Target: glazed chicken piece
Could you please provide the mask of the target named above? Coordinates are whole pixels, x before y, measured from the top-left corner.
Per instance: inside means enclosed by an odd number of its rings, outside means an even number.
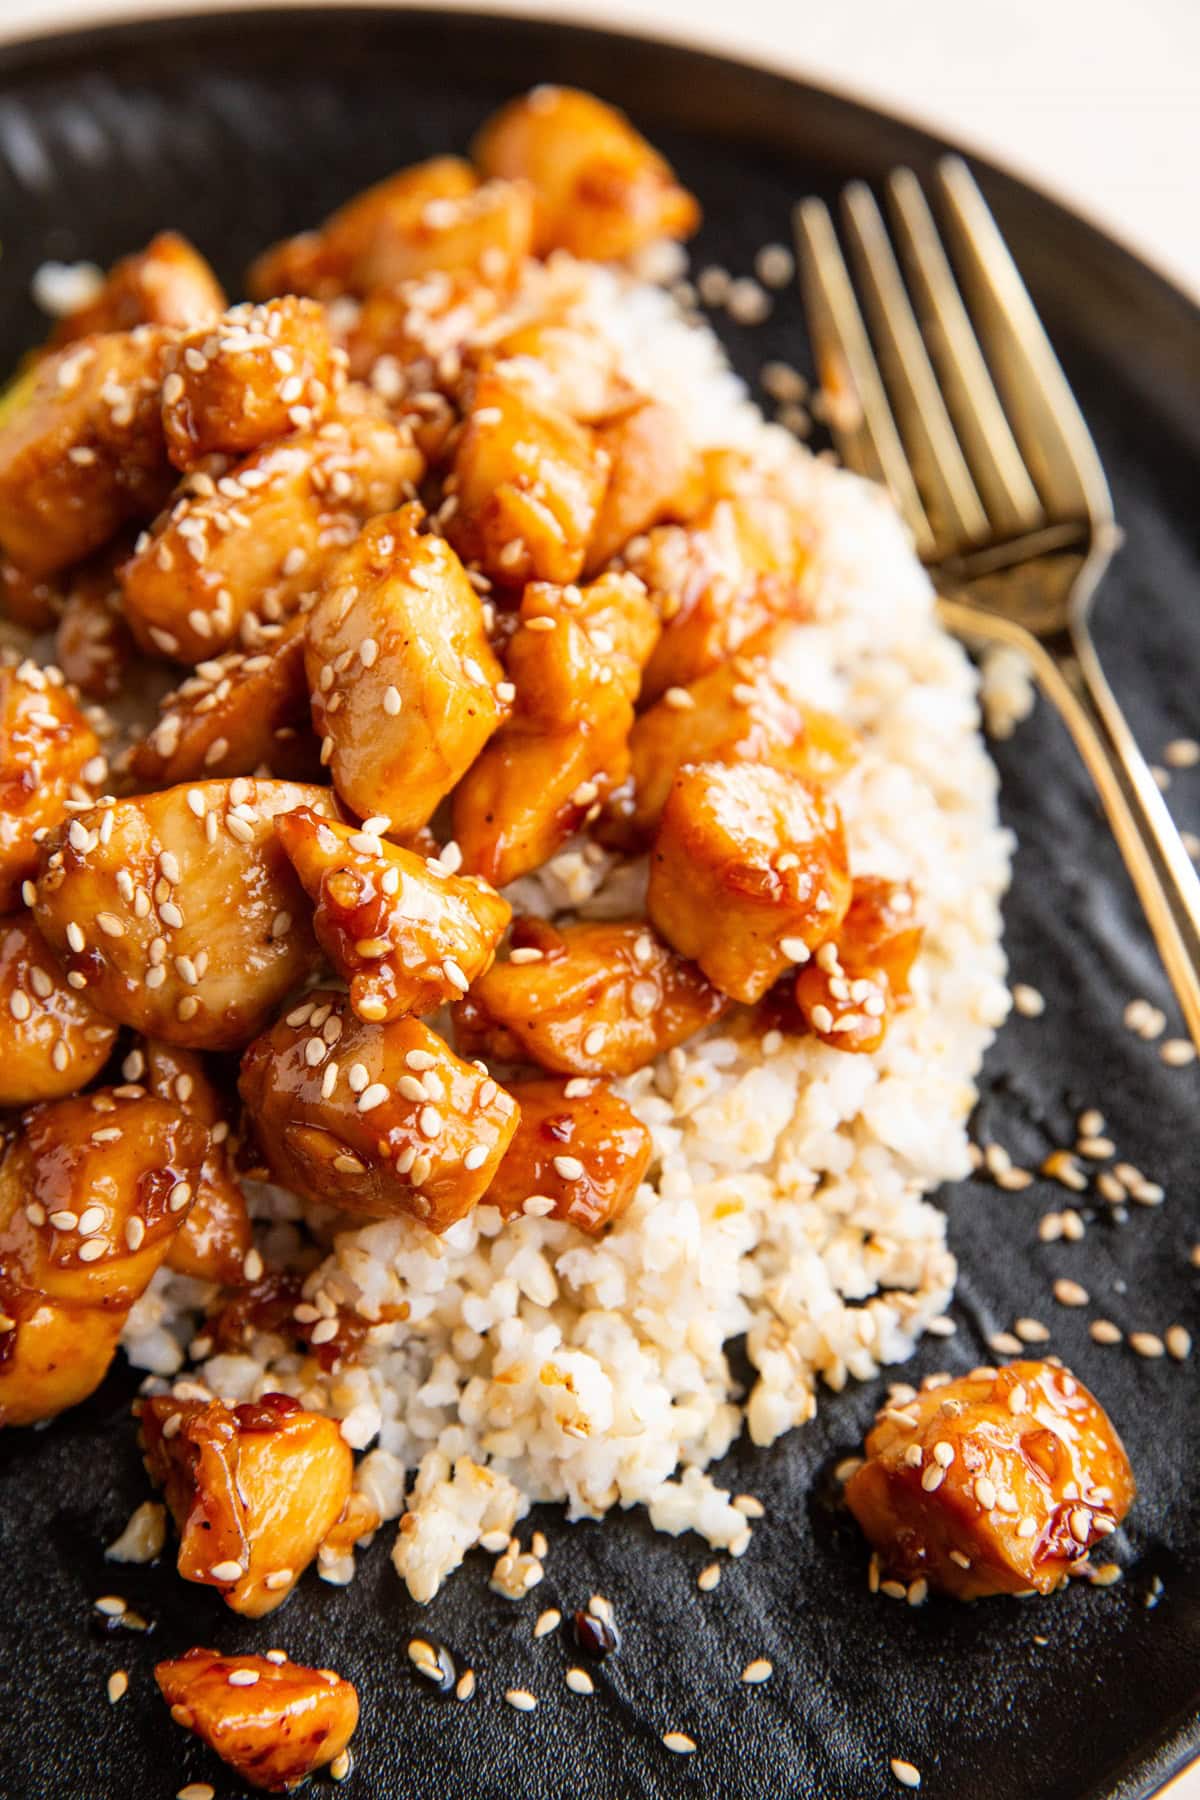
[[[168,1268],[178,1273],[229,1287],[245,1284],[244,1263],[252,1244],[252,1234],[243,1191],[235,1173],[229,1124],[220,1099],[199,1054],[159,1040],[147,1040],[134,1057],[143,1072],[139,1078],[153,1095],[179,1106],[208,1132],[208,1145],[194,1183],[193,1203],[166,1258]]]
[[[890,1574],[905,1582],[920,1579],[963,1600],[1000,1593],[1051,1592],[1066,1583],[1073,1564],[1116,1529],[1134,1501],[1136,1488],[1124,1447],[1103,1408],[1069,1370],[1046,1363],[1022,1360],[999,1369],[983,1368],[882,1413],[866,1441],[866,1460],[846,1484],[845,1500]]]
[[[658,635],[658,619],[639,581],[613,573],[582,589],[533,582],[526,588],[506,661],[515,693],[514,713],[462,779],[454,795],[453,829],[467,867],[501,887],[544,863],[598,810],[603,799],[628,773],[633,707],[643,667]]]
[[[397,229],[395,219],[387,221],[358,259],[355,276],[367,291],[393,290],[401,284],[436,273],[482,280],[503,291],[511,286],[531,249],[533,229],[533,194],[526,182],[493,180],[457,197],[447,196],[427,202],[413,218]]]
[[[629,741],[635,790],[634,823],[642,832],[655,829],[676,774],[682,764],[702,762],[767,763],[814,783],[827,784],[843,774],[855,760],[856,742],[853,732],[829,714],[805,704],[795,694],[789,666],[804,661],[804,629],[786,625],[773,628],[747,643],[741,652],[684,688],[671,688],[637,720]]]
[[[430,204],[462,201],[476,190],[479,180],[468,163],[454,156],[440,156],[402,170],[358,194],[327,219],[319,229],[307,231],[269,248],[252,264],[247,277],[248,291],[257,299],[287,293],[331,298],[347,292],[363,295],[376,285],[377,255],[396,254],[399,248],[422,235],[422,223]]]
[[[317,939],[338,974],[348,982],[353,1009],[363,1020],[384,1021],[433,1012],[465,991],[490,965],[512,914],[509,904],[482,880],[450,874],[440,863],[378,838],[373,832],[343,826],[302,808],[280,818],[275,829],[315,908],[314,927]]]
[[[311,729],[310,702],[304,663],[306,616],[298,614],[270,630],[261,649],[231,651],[198,664],[194,672],[160,702],[158,720],[147,736],[129,750],[127,769],[141,788],[156,788],[196,779],[259,774],[265,770],[284,780],[313,781],[320,776],[319,748]]]
[[[522,1112],[517,1130],[484,1200],[510,1218],[525,1213],[567,1221],[594,1236],[620,1217],[631,1203],[648,1166],[653,1148],[649,1133],[626,1104],[603,1082],[576,1076],[569,1080],[522,1081],[511,1087]]]
[[[0,616],[29,631],[37,633],[51,629],[56,625],[64,604],[63,592],[55,582],[32,576],[0,554]],[[0,399],[0,420],[3,415],[3,403]]]
[[[422,534],[423,511],[416,503],[371,521],[331,568],[308,623],[306,662],[315,729],[323,738],[322,753],[340,798],[360,816],[386,818],[392,833],[404,838],[427,822],[439,802],[467,770],[504,717],[508,706],[499,696],[504,674],[488,643],[480,600],[453,550],[440,536]]]
[[[338,1757],[348,1745],[359,1719],[357,1690],[333,1671],[297,1665],[279,1651],[261,1655],[225,1655],[197,1646],[180,1658],[156,1664],[155,1678],[177,1724],[193,1732],[234,1770],[240,1782],[271,1792],[286,1792]]]
[[[451,490],[457,503],[445,529],[461,556],[499,583],[513,585],[532,580],[571,584],[581,575],[608,478],[608,459],[589,430],[563,412],[534,399],[527,389],[492,374],[481,374],[456,447]]]
[[[118,1028],[96,1011],[84,994],[69,985],[26,911],[0,918],[0,1016],[4,1054],[0,1061],[0,1108],[20,1108],[72,1094],[89,1083],[99,1073],[113,1048]]]
[[[275,1610],[286,1599],[342,1514],[351,1496],[353,1456],[335,1420],[306,1411],[290,1396],[270,1392],[257,1401],[229,1408],[219,1400],[180,1399],[168,1393],[141,1401],[140,1418],[147,1470],[162,1490],[179,1532],[178,1572],[184,1579],[216,1588],[232,1611],[255,1619]]]
[[[622,418],[641,405],[640,397],[621,373],[619,353],[611,340],[603,336],[588,319],[576,316],[552,294],[542,298],[535,288],[526,303],[523,297],[514,310],[515,320],[497,335],[495,329],[478,331],[476,344],[467,346],[467,358],[477,371],[491,373],[504,382],[523,388],[538,402],[564,412],[579,423],[599,425]]]
[[[0,547],[23,571],[40,578],[84,559],[107,543],[128,522],[151,517],[165,501],[172,481],[162,430],[159,395],[166,334],[161,328],[143,326],[134,331],[90,337],[42,358],[5,393],[0,410]]]
[[[633,541],[622,560],[645,581],[659,608],[665,629],[645,674],[642,700],[655,700],[670,686],[686,686],[725,661],[746,642],[775,623],[803,617],[805,609],[799,585],[807,554],[793,511],[761,486],[716,499],[690,526],[664,525]]]
[[[822,943],[836,935],[850,903],[851,888],[843,830],[836,804],[818,789],[767,765],[684,764],[671,787],[651,856],[646,912],[658,931],[683,956],[693,958],[713,985],[736,1000],[752,1003],[760,999],[788,965],[801,963]]]
[[[61,320],[49,339],[53,348],[95,333],[125,332],[145,324],[187,329],[219,315],[226,306],[225,296],[209,264],[185,238],[171,230],[156,235],[144,249],[114,263],[97,295]]]
[[[658,238],[687,238],[701,222],[698,203],[675,179],[672,170],[621,113],[589,94],[574,89],[542,85],[504,107],[482,126],[471,151],[484,176],[529,180],[536,195],[534,249],[538,255],[562,248],[582,258],[604,261],[622,258]]]
[[[320,424],[329,411],[345,378],[345,356],[333,346],[323,306],[309,299],[288,296],[256,305],[242,304],[184,334],[168,348],[163,363],[162,417],[169,456],[176,467],[187,472],[210,455],[242,456],[273,439]]]
[[[103,702],[113,700],[126,684],[137,651],[123,614],[122,598],[112,553],[104,553],[73,573],[56,631],[55,657],[67,681],[88,698]]]
[[[215,488],[185,490],[121,571],[127,613],[136,638],[147,650],[188,663],[220,653],[234,642],[245,618],[253,612],[278,621],[318,585],[323,570],[356,534],[363,520],[397,505],[424,471],[408,427],[395,425],[375,413],[365,412],[335,419],[264,446],[233,466]]]
[[[845,1051],[870,1053],[880,1047],[892,1015],[909,997],[909,974],[921,944],[923,929],[917,917],[915,895],[911,885],[875,877],[854,878],[851,905],[835,941],[825,942],[796,978],[795,1001],[811,1030],[825,1042]]]
[[[187,1213],[206,1142],[204,1129],[172,1105],[146,1096],[142,1088],[129,1085],[54,1102],[28,1112],[0,1167],[0,1424],[27,1424],[49,1417],[89,1396],[106,1374],[128,1313],[165,1257]]]
[[[687,438],[678,411],[669,405],[652,399],[645,399],[596,431],[597,444],[610,460],[610,475],[589,544],[587,569],[596,572],[637,536],[665,520],[687,520],[700,510],[705,496],[700,464]]]
[[[681,960],[642,923],[586,923],[557,927],[526,917],[514,926],[508,960],[497,962],[455,1009],[456,1039],[463,1053],[534,1062],[551,1071],[575,1075],[627,1075],[719,1018],[727,1003],[695,965]]]
[[[390,404],[400,404],[408,392],[428,395],[432,390],[457,395],[462,370],[464,349],[472,336],[494,318],[500,306],[496,289],[478,280],[435,273],[420,280],[370,292],[357,310],[344,338],[351,376],[357,379],[371,378],[381,358],[386,358],[391,385],[384,379],[382,388]],[[447,406],[444,418],[453,417]]]
[[[109,1017],[171,1043],[210,1049],[239,1049],[266,1023],[282,1000],[319,961],[307,900],[273,829],[274,816],[304,803],[323,811],[330,803],[329,791],[297,784],[239,779],[173,788],[88,809],[45,847],[33,905],[38,928],[75,984]]]
[[[412,1017],[382,1025],[358,1019],[343,995],[330,990],[311,993],[245,1052],[239,1086],[268,1166],[275,1180],[309,1200],[369,1219],[408,1213],[439,1234],[472,1209],[483,1195],[515,1131],[519,1111],[511,1096],[478,1068],[456,1056],[442,1039]]]
[[[12,912],[22,901],[24,884],[37,872],[42,838],[65,818],[70,800],[92,798],[91,779],[102,780],[107,770],[97,737],[55,668],[42,669],[29,660],[16,663],[0,659],[0,912]]]

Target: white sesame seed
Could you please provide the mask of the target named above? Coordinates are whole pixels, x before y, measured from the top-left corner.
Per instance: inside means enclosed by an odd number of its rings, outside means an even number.
[[[106,1253],[107,1245],[104,1240],[93,1237],[81,1244],[78,1253],[80,1261],[89,1263],[98,1260]]]
[[[582,1049],[585,1055],[590,1057],[597,1056],[603,1048],[606,1038],[606,1029],[602,1026],[598,1025],[589,1029],[582,1041]]]
[[[176,1800],[215,1800],[215,1791],[210,1784],[203,1782],[195,1782],[186,1785],[177,1791]]]
[[[1184,1361],[1189,1357],[1192,1347],[1191,1335],[1181,1324],[1175,1324],[1167,1329],[1164,1339],[1166,1349],[1171,1358],[1176,1361]]]
[[[264,1267],[262,1256],[256,1248],[251,1248],[243,1259],[243,1272],[247,1280],[253,1283],[262,1278]]]
[[[1164,1041],[1160,1047],[1159,1055],[1162,1062],[1168,1066],[1179,1067],[1188,1065],[1195,1060],[1197,1054],[1195,1046],[1189,1040],[1181,1038],[1172,1038]]]
[[[589,1695],[594,1693],[595,1689],[593,1680],[586,1670],[578,1667],[571,1667],[566,1671],[565,1678],[566,1684],[571,1691],[581,1695]]]
[[[892,1757],[889,1764],[892,1773],[897,1781],[902,1785],[911,1789],[917,1789],[921,1784],[921,1775],[919,1769],[913,1764],[903,1759]]]
[[[121,1617],[127,1610],[127,1603],[122,1597],[114,1595],[106,1595],[100,1597],[94,1602],[95,1610],[108,1617]]]
[[[679,1731],[667,1731],[662,1738],[662,1742],[667,1749],[675,1754],[688,1755],[695,1753],[697,1746],[695,1741],[688,1735]]]
[[[1163,1340],[1155,1334],[1141,1331],[1130,1333],[1128,1340],[1131,1348],[1140,1356],[1147,1359],[1156,1359],[1163,1356],[1165,1348]]]
[[[459,964],[451,958],[443,960],[442,967],[443,973],[447,981],[460,992],[466,992],[470,984]]]
[[[563,1180],[572,1181],[581,1179],[585,1173],[583,1163],[577,1158],[567,1155],[556,1155],[553,1160],[553,1166],[556,1172]]]
[[[211,1578],[215,1581],[223,1583],[231,1583],[240,1580],[246,1571],[240,1562],[230,1559],[212,1565],[209,1571]]]
[[[124,1670],[116,1670],[109,1676],[106,1686],[106,1692],[110,1704],[115,1704],[126,1694],[129,1684],[128,1673]]]
[[[773,1664],[766,1658],[757,1658],[748,1663],[742,1671],[741,1676],[743,1683],[754,1685],[762,1683],[769,1679],[773,1672]]]
[[[529,1712],[535,1709],[537,1705],[536,1697],[527,1690],[519,1688],[510,1688],[505,1691],[504,1697],[508,1704],[520,1711]]]
[[[248,1687],[256,1685],[260,1679],[260,1671],[250,1668],[238,1668],[231,1671],[227,1677],[228,1685],[236,1687]]]
[[[363,1113],[373,1110],[385,1102],[389,1096],[389,1091],[385,1085],[377,1082],[368,1085],[359,1095],[357,1103],[358,1111]]]
[[[1054,1297],[1060,1304],[1070,1307],[1081,1307],[1088,1304],[1090,1294],[1078,1282],[1065,1278],[1059,1278],[1054,1282],[1053,1289]]]

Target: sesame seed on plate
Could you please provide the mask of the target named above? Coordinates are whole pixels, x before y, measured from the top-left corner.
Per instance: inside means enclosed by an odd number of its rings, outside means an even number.
[[[1172,1359],[1178,1361],[1186,1360],[1191,1353],[1192,1341],[1190,1333],[1181,1324],[1173,1324],[1164,1334],[1165,1347]]]
[[[696,1742],[688,1735],[679,1731],[669,1731],[663,1734],[662,1741],[665,1747],[675,1754],[687,1755],[693,1754],[697,1748]]]
[[[769,1679],[773,1672],[773,1666],[769,1659],[762,1657],[753,1660],[744,1667],[741,1673],[742,1682],[749,1685],[761,1684]]]
[[[571,1691],[581,1695],[589,1695],[594,1693],[595,1689],[594,1681],[587,1671],[578,1667],[571,1667],[566,1671],[565,1678],[566,1684]]]
[[[1196,1059],[1197,1050],[1190,1040],[1182,1038],[1173,1038],[1164,1041],[1160,1047],[1159,1055],[1165,1066],[1180,1067],[1188,1065]]]
[[[1082,1307],[1088,1304],[1089,1294],[1081,1284],[1068,1278],[1058,1278],[1053,1285],[1054,1298],[1061,1304],[1070,1307]]]
[[[705,1566],[699,1573],[697,1577],[697,1585],[703,1592],[711,1592],[720,1584],[722,1572],[720,1565],[714,1562]]]
[[[127,1672],[121,1668],[109,1675],[106,1685],[106,1692],[110,1704],[115,1704],[126,1694],[129,1684],[129,1680]]]
[[[1130,1347],[1141,1357],[1148,1359],[1157,1359],[1163,1356],[1165,1349],[1164,1341],[1154,1333],[1139,1331],[1128,1334]]]
[[[1031,1018],[1041,1016],[1045,1009],[1045,999],[1038,989],[1027,983],[1015,983],[1012,989],[1012,996],[1014,1007],[1019,1014]]]
[[[537,1704],[536,1697],[526,1689],[518,1688],[510,1688],[505,1691],[504,1697],[508,1704],[520,1711],[530,1712],[536,1708]]]
[[[904,1759],[892,1757],[889,1764],[892,1774],[901,1785],[911,1789],[917,1789],[921,1784],[921,1773],[915,1765]]]

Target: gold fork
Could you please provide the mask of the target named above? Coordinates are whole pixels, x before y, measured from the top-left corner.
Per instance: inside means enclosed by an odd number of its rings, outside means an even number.
[[[1200,879],[1100,666],[1087,623],[1093,594],[1120,541],[1106,478],[1088,429],[1005,243],[965,162],[950,156],[936,166],[937,189],[958,271],[957,278],[915,174],[899,168],[888,178],[887,195],[899,260],[872,192],[860,181],[843,191],[844,229],[874,340],[874,351],[828,209],[815,197],[797,205],[794,222],[809,329],[835,443],[846,466],[888,486],[937,588],[945,625],[966,641],[1008,645],[1025,655],[1042,690],[1058,709],[1095,783],[1193,1039],[1200,1049]]]

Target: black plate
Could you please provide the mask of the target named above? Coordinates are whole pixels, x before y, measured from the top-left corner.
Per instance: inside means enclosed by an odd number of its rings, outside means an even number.
[[[1200,1420],[1192,1368],[1092,1344],[1090,1316],[1157,1331],[1194,1313],[1196,1070],[1170,1070],[1120,1023],[1125,1002],[1142,993],[1176,1014],[1116,853],[1061,729],[1041,710],[999,754],[1005,814],[1022,839],[1007,927],[1013,972],[1046,992],[1045,1018],[1013,1020],[987,1061],[980,1125],[1030,1165],[1069,1136],[1079,1106],[1102,1105],[1123,1155],[1165,1184],[1169,1202],[1118,1224],[1087,1207],[1084,1244],[1040,1246],[1035,1221],[1070,1197],[1046,1181],[1015,1195],[975,1181],[943,1194],[962,1268],[953,1341],[925,1343],[912,1369],[968,1369],[1017,1314],[1042,1316],[1058,1351],[1109,1403],[1134,1459],[1142,1494],[1117,1548],[1126,1581],[1040,1601],[905,1608],[866,1594],[863,1545],[829,1504],[830,1461],[857,1445],[883,1384],[824,1396],[817,1421],[764,1454],[740,1446],[717,1473],[762,1497],[770,1515],[712,1596],[695,1588],[707,1546],[653,1536],[640,1513],[567,1530],[552,1508],[536,1520],[551,1538],[547,1580],[517,1608],[490,1593],[480,1555],[422,1612],[390,1569],[386,1529],[346,1591],[308,1579],[277,1620],[256,1628],[164,1567],[123,1571],[103,1562],[102,1549],[146,1492],[127,1409],[134,1383],[122,1369],[91,1402],[43,1432],[10,1434],[3,1451],[3,1609],[7,1695],[0,1711],[0,1792],[9,1797],[169,1796],[187,1780],[212,1780],[221,1800],[240,1791],[217,1762],[169,1721],[152,1685],[152,1661],[198,1641],[234,1650],[283,1643],[295,1657],[335,1666],[358,1684],[364,1707],[349,1795],[391,1800],[620,1800],[685,1793],[734,1800],[898,1795],[888,1757],[911,1758],[930,1797],[1053,1800],[1145,1795],[1200,1747]],[[694,258],[745,272],[762,242],[786,238],[791,201],[905,161],[923,171],[943,146],[920,132],[825,92],[694,51],[583,29],[469,16],[334,10],[142,23],[0,49],[0,353],[10,362],[43,328],[27,298],[31,273],[45,257],[110,259],[170,223],[191,234],[233,285],[252,252],[405,161],[461,144],[495,102],[540,78],[580,83],[628,106],[703,198],[707,218]],[[1191,304],[1132,257],[1031,189],[985,166],[978,171],[1094,427],[1129,539],[1099,603],[1102,648],[1149,754],[1197,723],[1200,575],[1195,486],[1200,420],[1200,324]],[[565,1689],[566,1644],[529,1635],[541,1607],[575,1608],[595,1589],[615,1600],[625,1639],[586,1700]],[[445,1641],[480,1673],[475,1701],[440,1703],[409,1670],[404,1645],[414,1628]],[[768,356],[806,360],[798,302],[788,294],[764,328],[722,331],[738,368],[751,379]],[[152,1638],[96,1635],[90,1602],[116,1588],[158,1623]],[[1200,772],[1177,777],[1171,796],[1184,825],[1200,829]],[[1093,1305],[1067,1312],[1048,1293],[1057,1274],[1083,1278]],[[776,1667],[766,1687],[743,1688],[738,1671],[764,1653]],[[535,1714],[514,1713],[500,1695],[518,1683],[542,1696]],[[109,1709],[103,1684],[118,1665],[131,1672],[130,1696]],[[699,1754],[673,1758],[659,1742],[669,1728],[692,1733]]]

